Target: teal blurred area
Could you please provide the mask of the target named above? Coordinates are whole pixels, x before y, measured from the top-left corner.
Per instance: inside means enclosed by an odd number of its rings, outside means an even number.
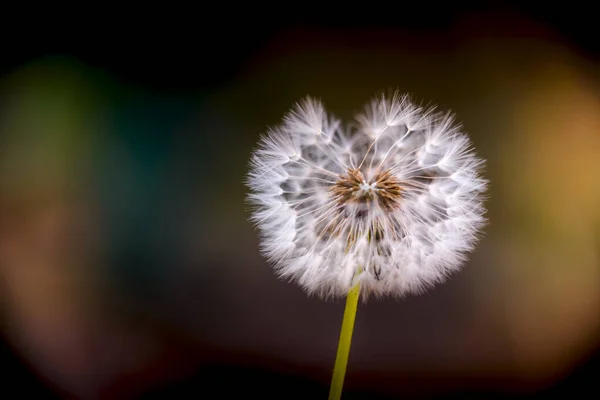
[[[487,163],[486,176],[491,182],[486,235],[461,273],[426,295],[399,301],[372,301],[359,310],[345,389],[354,398],[398,397],[447,398],[462,393],[500,396],[527,395],[562,389],[561,382],[594,361],[600,344],[600,80],[598,57],[584,51],[567,34],[522,13],[455,13],[447,24],[417,29],[393,24],[337,27],[297,24],[258,34],[235,55],[218,61],[220,53],[210,52],[193,66],[214,63],[206,70],[192,68],[172,49],[166,72],[141,60],[104,63],[76,54],[48,54],[20,62],[0,77],[0,283],[1,331],[11,353],[57,396],[68,398],[178,398],[178,383],[201,396],[203,386],[223,390],[218,381],[239,380],[241,393],[283,393],[275,385],[307,398],[326,394],[344,304],[309,298],[295,285],[278,280],[258,252],[258,241],[248,219],[244,182],[249,155],[261,133],[279,123],[284,113],[306,94],[322,99],[329,111],[348,121],[378,91],[397,88],[424,102],[454,111]],[[145,78],[135,79],[137,69]]]

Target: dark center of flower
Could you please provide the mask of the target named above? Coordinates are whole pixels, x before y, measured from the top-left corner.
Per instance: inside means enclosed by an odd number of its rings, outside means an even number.
[[[334,198],[340,206],[349,205],[362,205],[367,206],[357,208],[366,212],[373,202],[377,202],[383,210],[389,212],[399,205],[401,198],[402,188],[398,179],[388,170],[382,171],[378,171],[373,178],[368,181],[359,169],[349,169],[345,175],[341,175],[339,179],[330,189]]]

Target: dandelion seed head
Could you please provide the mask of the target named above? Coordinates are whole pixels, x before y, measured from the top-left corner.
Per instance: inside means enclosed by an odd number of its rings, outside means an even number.
[[[479,239],[481,229],[486,222],[482,198],[488,182],[480,176],[484,161],[476,156],[470,141],[450,114],[443,114],[414,105],[407,96],[394,93],[391,97],[380,96],[372,100],[356,118],[357,126],[352,129],[343,127],[340,121],[328,115],[319,100],[306,98],[284,117],[283,123],[262,137],[251,158],[247,182],[250,189],[248,200],[253,207],[251,219],[260,233],[262,254],[271,262],[279,276],[299,284],[309,293],[325,298],[345,296],[358,279],[362,297],[391,295],[399,297],[419,293],[445,280],[460,268]]]

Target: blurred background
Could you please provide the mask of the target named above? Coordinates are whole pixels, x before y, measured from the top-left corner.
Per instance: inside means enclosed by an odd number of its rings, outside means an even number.
[[[577,398],[579,392],[599,393],[595,372],[600,367],[600,44],[594,12],[571,2],[557,6],[529,7],[498,3],[478,6],[399,4],[391,8],[375,3],[337,9],[307,4],[246,10],[231,6],[173,13],[163,9],[128,15],[108,9],[85,12],[64,22],[45,16],[19,18],[6,12],[0,68],[0,326],[3,387],[24,397],[73,399],[272,398],[327,398],[344,303],[308,298],[298,286],[279,281],[258,253],[256,232],[248,221],[244,182],[249,155],[261,132],[280,122],[284,113],[306,94],[322,99],[329,111],[348,121],[378,91],[399,88],[420,101],[454,111],[487,163],[485,175],[491,182],[486,235],[460,274],[423,296],[370,302],[359,307],[345,387],[347,399],[420,398]]]

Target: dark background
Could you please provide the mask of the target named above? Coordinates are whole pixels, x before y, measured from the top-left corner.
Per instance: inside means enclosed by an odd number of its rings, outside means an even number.
[[[199,397],[326,398],[343,305],[306,297],[297,286],[278,281],[257,252],[257,241],[246,215],[243,180],[249,155],[261,131],[277,123],[293,103],[309,93],[324,100],[326,108],[347,119],[379,90],[397,88],[455,111],[488,163],[486,176],[491,180],[487,235],[461,274],[424,296],[398,301],[373,301],[359,309],[344,398],[588,398],[600,393],[595,379],[599,361],[600,249],[600,129],[600,44],[594,10],[575,3],[533,7],[497,2],[480,5],[395,3],[393,7],[377,3],[335,6],[304,3],[280,4],[262,8],[225,4],[221,7],[199,5],[195,11],[140,8],[135,12],[101,9],[5,14],[2,32],[6,45],[0,56],[0,263],[3,391],[41,398],[178,398]]]

